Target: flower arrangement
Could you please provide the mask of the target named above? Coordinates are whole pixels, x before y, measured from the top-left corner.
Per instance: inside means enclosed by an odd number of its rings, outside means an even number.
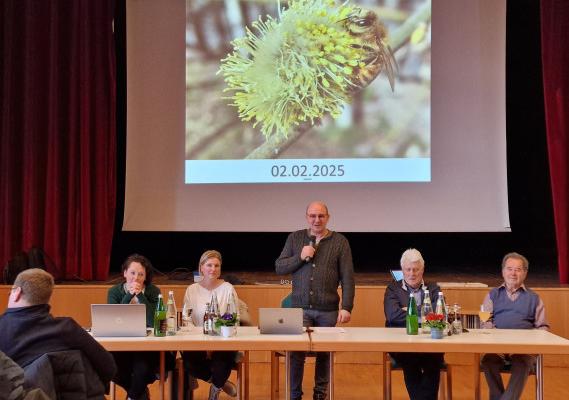
[[[426,315],[426,320],[425,324],[431,328],[432,329],[438,329],[442,330],[446,327],[446,323],[444,320],[444,315],[431,312]]]
[[[215,321],[215,327],[219,329],[222,326],[234,326],[238,323],[237,314],[235,313],[225,313],[219,318]]]

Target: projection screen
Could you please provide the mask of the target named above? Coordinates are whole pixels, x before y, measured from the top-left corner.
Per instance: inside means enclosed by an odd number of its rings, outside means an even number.
[[[452,232],[509,230],[507,199],[505,133],[505,0],[446,0],[405,2],[415,5],[404,10],[386,5],[400,2],[350,1],[353,8],[340,27],[354,36],[366,37],[351,24],[376,17],[386,31],[385,45],[411,26],[404,42],[392,47],[397,66],[392,91],[385,68],[365,89],[354,91],[354,68],[347,69],[348,97],[333,119],[328,111],[317,115],[308,127],[295,137],[297,125],[291,127],[287,136],[267,136],[260,121],[245,121],[234,104],[222,60],[232,53],[230,42],[219,39],[220,31],[233,40],[243,36],[254,20],[280,19],[276,1],[183,1],[127,0],[127,157],[124,231],[290,231],[303,226],[305,205],[316,198],[329,204],[332,229],[349,232]],[[269,113],[269,120],[279,122],[280,113]],[[353,67],[363,67],[370,59],[364,59]],[[256,159],[255,155],[268,148],[268,153]]]

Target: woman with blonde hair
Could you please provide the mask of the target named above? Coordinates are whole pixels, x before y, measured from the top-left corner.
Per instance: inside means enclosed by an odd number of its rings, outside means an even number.
[[[203,326],[203,318],[205,313],[206,303],[210,302],[212,295],[216,296],[221,314],[225,311],[233,298],[234,305],[238,305],[238,298],[234,288],[231,284],[220,278],[222,259],[221,254],[215,250],[208,250],[203,253],[199,262],[199,269],[202,280],[189,286],[186,291],[184,298],[184,304],[186,308],[192,309],[192,321],[195,326]],[[185,369],[194,377],[211,383],[209,394],[209,400],[217,400],[221,391],[223,391],[233,398],[238,394],[235,385],[228,380],[232,368],[235,364],[236,351],[218,351],[212,352],[194,351],[182,353]]]

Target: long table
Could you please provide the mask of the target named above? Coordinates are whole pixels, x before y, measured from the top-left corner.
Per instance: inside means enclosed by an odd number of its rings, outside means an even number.
[[[431,352],[454,353],[471,353],[478,357],[482,353],[537,354],[536,374],[538,385],[537,393],[539,400],[543,400],[543,354],[569,354],[569,340],[543,330],[472,329],[469,332],[440,339],[431,339],[429,335],[406,335],[404,328],[353,328],[347,327],[325,330],[316,329],[311,334],[311,351],[329,352],[331,357],[330,368],[330,386],[329,400],[334,399],[334,352]],[[479,378],[479,371],[475,367],[475,373]]]
[[[537,398],[543,400],[543,354],[569,354],[569,340],[542,330],[484,330],[473,329],[466,333],[440,339],[431,339],[429,335],[408,336],[403,328],[315,328],[310,334],[294,335],[261,335],[257,327],[239,327],[236,336],[228,338],[216,336],[203,335],[201,328],[186,332],[179,332],[176,336],[158,337],[153,336],[132,338],[118,337],[96,338],[108,351],[157,351],[161,352],[160,363],[160,387],[161,399],[164,399],[164,381],[165,373],[164,352],[169,351],[194,351],[198,350],[215,351],[284,351],[286,355],[285,362],[285,398],[290,399],[290,351],[316,351],[329,352],[331,357],[329,400],[334,399],[334,352],[419,352],[472,353],[477,357],[483,353],[516,353],[537,355]],[[479,370],[475,368],[475,379],[479,377]]]
[[[201,328],[196,328],[186,332],[180,331],[176,336],[156,337],[152,336],[142,337],[96,337],[97,341],[108,351],[160,351],[160,398],[164,400],[165,360],[165,351],[172,351],[284,351],[286,356],[285,361],[286,376],[285,381],[286,399],[290,397],[289,389],[290,385],[290,351],[310,351],[310,339],[307,333],[300,335],[261,335],[257,327],[238,327],[237,335],[229,338],[214,336],[204,335]]]

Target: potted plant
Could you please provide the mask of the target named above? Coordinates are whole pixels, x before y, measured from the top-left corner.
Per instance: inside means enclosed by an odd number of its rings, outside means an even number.
[[[225,313],[219,318],[215,322],[215,328],[219,330],[222,336],[226,337],[230,337],[236,335],[236,325],[238,321],[236,313]]]
[[[441,339],[443,336],[443,331],[446,327],[446,323],[444,319],[444,315],[431,312],[426,315],[425,320],[425,324],[430,327],[431,331],[431,337],[435,339]]]

